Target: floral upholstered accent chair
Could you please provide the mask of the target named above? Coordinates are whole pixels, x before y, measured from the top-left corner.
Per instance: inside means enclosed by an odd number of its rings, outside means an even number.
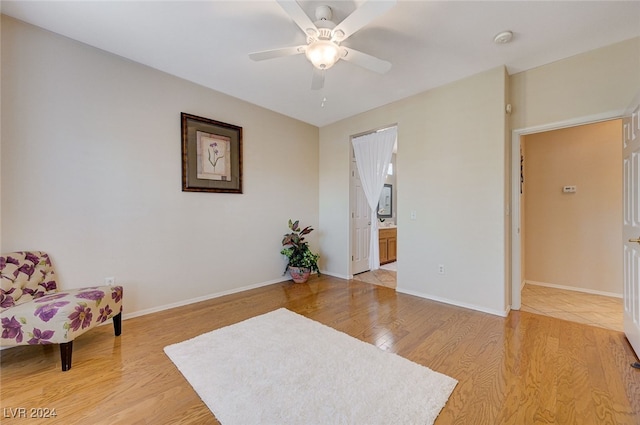
[[[100,286],[59,291],[54,269],[47,253],[39,251],[9,253],[0,256],[0,284],[1,288],[0,313],[2,332],[0,339],[0,346],[59,344],[63,371],[68,371],[71,367],[73,340],[87,331],[112,318],[116,337],[121,334],[121,319],[123,288],[119,286]]]

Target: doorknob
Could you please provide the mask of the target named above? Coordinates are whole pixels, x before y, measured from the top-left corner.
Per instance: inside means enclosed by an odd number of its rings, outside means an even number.
[[[633,239],[629,239],[629,242],[633,243],[636,242],[634,243],[639,243],[640,245],[640,236],[639,238]]]

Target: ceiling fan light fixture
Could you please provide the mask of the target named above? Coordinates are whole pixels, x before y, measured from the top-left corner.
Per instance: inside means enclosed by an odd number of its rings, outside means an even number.
[[[316,40],[309,45],[306,49],[305,54],[308,60],[317,68],[323,70],[331,68],[340,58],[340,50],[337,44],[328,40]]]

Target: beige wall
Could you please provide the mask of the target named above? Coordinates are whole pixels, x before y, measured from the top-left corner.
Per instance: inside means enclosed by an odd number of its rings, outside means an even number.
[[[525,136],[525,220],[526,280],[622,295],[622,177],[621,120],[604,122]],[[577,186],[577,193],[563,193],[562,187],[569,185]]]
[[[3,16],[2,27],[2,175],[2,247],[3,251],[38,249],[50,251],[64,288],[100,284],[109,275],[125,286],[125,314],[129,314],[259,284],[283,279],[281,275],[285,260],[279,253],[289,217],[318,228],[318,129],[317,128]],[[186,112],[244,127],[244,195],[181,192],[180,112]],[[317,247],[316,231],[310,241]]]
[[[325,255],[327,272],[338,275],[349,275],[349,194],[350,136],[397,123],[398,129],[397,175],[398,195],[398,290],[504,315],[507,302],[505,298],[505,143],[505,69],[500,67],[477,75],[391,104],[322,128],[320,134],[320,225],[322,230],[321,247]],[[438,264],[445,264],[446,275],[437,274]],[[410,220],[410,211],[415,211],[417,220]]]
[[[634,96],[640,89],[640,37],[595,50],[523,72],[511,76],[510,93],[513,110],[511,121],[511,129],[522,129],[604,114],[621,116],[623,112],[630,104]]]
[[[511,136],[510,116],[511,112],[507,112],[507,105],[512,108],[510,101],[510,76],[505,68],[504,73],[505,77],[503,83],[503,104],[505,115],[503,122],[504,152],[503,172],[505,177],[503,189],[503,198],[505,215],[504,226],[504,251],[505,255],[504,264],[504,274],[505,278],[504,285],[504,296],[506,304],[510,308],[512,304],[512,287],[511,283],[512,275],[512,226],[511,207],[510,203],[512,194],[511,169],[512,145],[510,142]]]

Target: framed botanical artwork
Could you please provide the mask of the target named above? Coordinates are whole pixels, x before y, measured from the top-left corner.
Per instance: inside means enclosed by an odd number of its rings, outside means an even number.
[[[242,127],[188,114],[183,112],[181,116],[182,144],[182,191],[203,192],[242,193]]]

